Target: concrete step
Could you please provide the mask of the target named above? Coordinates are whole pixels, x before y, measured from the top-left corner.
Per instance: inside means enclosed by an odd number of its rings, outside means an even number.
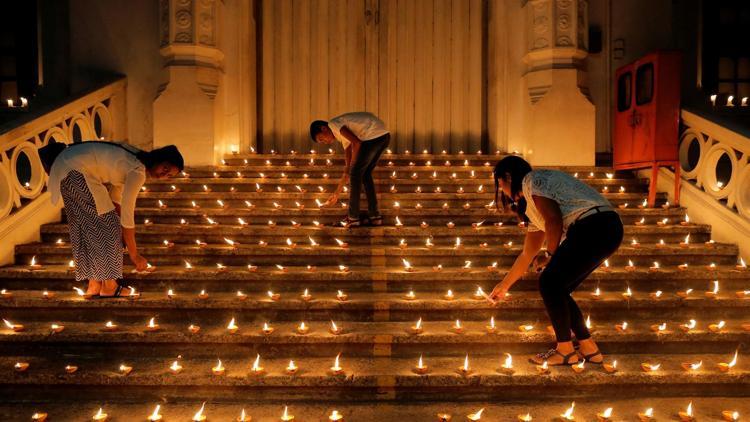
[[[375,422],[407,420],[418,422],[430,422],[450,420],[461,421],[483,409],[481,421],[491,422],[513,420],[526,415],[537,421],[555,421],[571,407],[571,401],[558,398],[538,398],[531,396],[512,402],[504,401],[500,394],[488,401],[461,401],[455,399],[436,402],[424,401],[390,401],[360,402],[336,401],[332,398],[302,401],[290,396],[280,401],[253,401],[246,399],[231,400],[219,397],[206,402],[203,415],[210,421],[236,421],[244,408],[246,417],[259,422],[280,421],[286,407],[288,415],[293,416],[295,421],[331,421],[330,416],[335,409],[342,417],[341,421]],[[48,421],[89,421],[101,407],[111,421],[146,420],[154,411],[155,405],[160,404],[159,414],[167,421],[190,421],[201,408],[203,400],[159,400],[152,402],[130,402],[126,399],[105,400],[92,397],[71,402],[60,401],[44,402],[32,394],[27,402],[15,403],[7,402],[0,405],[0,419],[11,421],[27,421],[36,412],[43,412],[49,415]],[[611,407],[613,420],[638,420],[638,414],[652,408],[654,420],[679,420],[678,413],[684,412],[691,402],[695,420],[724,420],[721,413],[726,410],[730,416],[735,410],[742,418],[750,412],[750,404],[741,397],[708,396],[707,392],[699,396],[622,398],[619,394],[610,398],[577,397],[572,413],[574,419],[581,421],[596,421],[598,415]],[[447,415],[450,419],[439,419],[439,415]]]
[[[504,355],[469,357],[469,374],[463,374],[460,370],[465,364],[465,355],[450,357],[423,356],[423,362],[430,371],[424,375],[413,373],[418,360],[411,358],[369,358],[341,355],[339,359],[340,374],[331,371],[337,352],[334,348],[328,358],[304,358],[295,360],[299,372],[290,376],[285,373],[289,358],[261,357],[259,364],[264,372],[253,372],[251,368],[257,355],[250,354],[242,359],[221,359],[226,372],[220,376],[212,373],[220,356],[212,359],[195,359],[184,355],[177,363],[183,368],[178,374],[169,369],[178,358],[163,359],[114,356],[108,358],[88,360],[84,358],[62,357],[49,358],[17,356],[0,356],[0,386],[3,396],[16,398],[35,390],[39,397],[49,397],[76,385],[96,387],[101,399],[125,395],[134,400],[155,400],[159,398],[207,400],[217,397],[236,399],[282,400],[290,396],[311,400],[323,394],[330,399],[355,401],[392,400],[491,399],[501,392],[507,400],[522,399],[530,395],[572,398],[594,393],[599,397],[614,394],[622,397],[651,395],[658,396],[690,396],[711,390],[711,395],[729,395],[750,389],[750,372],[745,361],[741,360],[728,372],[719,371],[717,365],[731,360],[734,354],[664,355],[610,355],[608,359],[617,360],[618,372],[609,374],[600,365],[584,364],[583,372],[577,373],[569,367],[553,367],[548,374],[540,375],[535,365],[525,361],[528,356],[516,356],[513,375],[509,375],[500,369]],[[685,371],[682,364],[703,362],[698,371]],[[29,363],[28,369],[20,374],[12,369],[17,362]],[[646,373],[642,368],[643,363],[661,365],[657,371]],[[122,364],[133,368],[127,376],[118,370]],[[77,366],[78,370],[70,375],[64,368],[68,365]],[[637,390],[626,393],[627,387],[639,386]],[[577,386],[572,393],[570,385]]]

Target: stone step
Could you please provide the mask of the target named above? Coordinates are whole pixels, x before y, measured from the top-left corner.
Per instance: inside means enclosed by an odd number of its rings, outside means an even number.
[[[464,243],[458,248],[438,243],[433,247],[417,246],[403,249],[395,245],[376,248],[360,245],[341,246],[325,244],[315,247],[305,244],[293,247],[288,246],[284,238],[255,238],[267,244],[238,244],[233,247],[226,244],[211,244],[204,247],[180,244],[169,247],[159,244],[139,244],[139,252],[150,259],[153,265],[186,265],[215,266],[219,264],[233,267],[251,265],[276,266],[291,266],[303,265],[326,266],[341,265],[356,266],[363,265],[405,267],[404,259],[408,260],[415,269],[424,270],[439,264],[445,267],[463,267],[468,261],[470,266],[483,268],[493,264],[509,266],[521,251],[522,246],[518,244],[511,245],[494,242],[485,247],[478,244],[468,245]],[[657,262],[662,266],[676,266],[685,263],[696,265],[728,265],[736,262],[738,250],[737,246],[715,243],[710,245],[696,244],[685,248],[672,244],[639,244],[636,248],[625,242],[609,261],[611,265],[624,266],[631,260],[636,265],[650,266]],[[20,263],[29,262],[34,256],[37,263],[44,265],[68,263],[72,255],[69,245],[43,244],[28,244],[16,246],[16,261]]]
[[[331,421],[330,416],[335,409],[342,417],[341,421],[375,422],[407,420],[415,422],[430,422],[441,421],[437,415],[450,415],[450,420],[461,421],[483,409],[481,421],[491,422],[513,420],[526,415],[536,421],[557,421],[571,406],[571,401],[559,398],[540,399],[529,396],[512,402],[494,399],[485,402],[454,399],[436,402],[424,401],[391,401],[359,402],[339,401],[329,398],[306,402],[290,396],[281,401],[215,398],[207,402],[203,413],[209,421],[236,421],[244,408],[247,417],[259,422],[278,422],[285,411],[297,421]],[[32,393],[22,403],[6,402],[0,405],[0,419],[11,421],[19,420],[27,421],[36,412],[48,413],[50,421],[88,421],[102,408],[109,421],[146,420],[154,411],[155,405],[160,404],[159,414],[167,421],[191,421],[204,402],[200,398],[196,400],[162,400],[134,403],[122,398],[111,400],[97,399],[96,395],[72,403],[60,400],[46,403]],[[572,414],[578,421],[593,421],[608,408],[613,408],[612,418],[616,420],[638,420],[638,414],[652,407],[655,420],[679,420],[678,413],[684,412],[691,402],[695,420],[723,420],[722,411],[736,412],[743,417],[750,412],[750,404],[742,397],[720,397],[707,391],[699,396],[669,397],[657,397],[646,392],[643,397],[627,398],[620,394],[613,397],[576,397]],[[631,393],[633,389],[624,388],[622,392]]]
[[[477,244],[485,242],[495,244],[499,242],[504,244],[510,241],[516,244],[522,244],[525,234],[525,229],[514,225],[505,225],[496,228],[490,223],[484,223],[476,229],[466,225],[449,228],[444,225],[424,228],[417,226],[406,226],[400,227],[386,226],[377,228],[363,227],[356,230],[349,230],[328,226],[319,227],[309,224],[293,226],[290,219],[284,218],[278,219],[274,218],[276,224],[272,226],[256,220],[251,224],[241,226],[237,220],[232,224],[221,224],[214,226],[203,224],[192,224],[175,231],[174,225],[156,224],[140,227],[136,234],[137,243],[160,243],[166,240],[177,245],[194,245],[197,239],[210,244],[226,244],[225,237],[243,244],[254,243],[261,237],[278,237],[289,238],[300,246],[310,245],[310,237],[317,242],[335,244],[335,237],[352,245],[375,245],[379,246],[399,244],[401,239],[405,239],[408,246],[415,247],[425,246],[426,239],[431,239],[431,243],[454,243],[457,236],[471,244]],[[683,226],[679,225],[657,226],[652,224],[643,226],[625,225],[625,239],[636,237],[641,244],[657,243],[661,240],[672,245],[684,242],[685,236],[690,235],[689,241],[698,245],[711,239],[710,225],[695,225]],[[42,243],[69,243],[68,228],[67,224],[49,224],[41,228]]]
[[[318,267],[313,272],[304,267],[290,266],[284,272],[273,266],[261,266],[251,272],[244,268],[229,268],[225,271],[217,271],[215,267],[196,266],[188,272],[182,267],[159,266],[152,273],[134,274],[127,267],[123,278],[141,290],[165,292],[169,288],[194,290],[204,288],[211,292],[236,290],[265,292],[269,288],[276,290],[298,292],[306,287],[314,290],[385,291],[406,293],[410,288],[419,291],[445,291],[450,288],[455,291],[473,292],[481,284],[486,291],[500,280],[508,267],[499,267],[496,272],[477,266],[473,270],[467,271],[456,268],[445,268],[439,272],[426,268],[407,273],[400,269],[381,267],[349,267],[346,273],[335,267]],[[591,274],[580,289],[594,290],[598,285],[604,291],[624,291],[627,286],[644,291],[659,289],[676,291],[688,288],[701,289],[710,287],[713,280],[720,280],[721,284],[731,291],[745,289],[750,281],[750,271],[737,269],[730,265],[718,265],[712,269],[697,265],[689,266],[686,271],[664,266],[658,273],[644,268],[647,263],[631,272],[615,266],[608,272],[600,269]],[[39,270],[30,271],[27,265],[0,267],[0,287],[12,290],[37,289],[64,289],[70,291],[81,284],[75,282],[67,265],[45,265]],[[538,274],[529,273],[512,288],[516,290],[536,290]]]
[[[90,360],[73,357],[48,357],[0,356],[0,387],[4,397],[18,398],[35,390],[39,397],[50,397],[78,385],[97,387],[100,399],[126,396],[133,400],[156,400],[162,397],[178,399],[248,398],[266,400],[281,400],[291,396],[310,400],[323,394],[329,399],[358,401],[379,400],[432,400],[469,398],[489,400],[501,392],[507,400],[516,400],[533,395],[540,397],[577,397],[586,393],[602,396],[621,393],[629,387],[639,385],[632,395],[676,396],[702,394],[709,390],[716,395],[744,394],[750,386],[750,373],[747,362],[743,358],[728,372],[721,372],[716,365],[730,361],[733,354],[665,355],[612,355],[607,358],[617,361],[618,372],[610,375],[600,365],[584,364],[583,372],[577,373],[568,367],[552,367],[548,375],[540,375],[535,365],[524,361],[527,356],[516,356],[513,375],[509,375],[500,368],[504,357],[499,350],[496,356],[469,356],[469,373],[465,375],[459,370],[465,365],[465,356],[444,357],[425,355],[422,362],[430,368],[426,375],[413,373],[418,360],[413,358],[359,357],[339,356],[340,373],[331,372],[337,352],[334,348],[328,358],[302,358],[295,361],[299,372],[290,376],[285,373],[289,358],[261,357],[259,364],[263,369],[262,373],[253,372],[251,368],[256,357],[252,354],[240,359],[230,358],[221,360],[226,372],[222,375],[213,375],[213,370],[221,356],[211,359],[194,359],[185,355],[178,361],[183,370],[175,374],[169,369],[177,357],[165,359],[157,358],[115,356]],[[689,372],[682,368],[683,363],[703,363],[699,370]],[[643,363],[661,365],[657,371],[647,374],[641,368]],[[29,363],[28,369],[20,374],[12,369],[17,362]],[[133,369],[127,376],[118,371],[123,363]],[[76,373],[66,373],[66,365],[78,366]],[[570,393],[571,385],[576,385],[575,392]]]

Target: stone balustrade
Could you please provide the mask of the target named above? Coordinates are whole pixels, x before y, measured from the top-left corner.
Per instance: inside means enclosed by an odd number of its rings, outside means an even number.
[[[37,150],[52,139],[66,144],[94,139],[112,139],[125,140],[125,92],[126,80],[123,78],[77,97],[61,106],[39,114],[26,122],[12,122],[8,127],[0,128],[0,224],[26,204],[40,197],[46,190],[47,177],[42,166]]]

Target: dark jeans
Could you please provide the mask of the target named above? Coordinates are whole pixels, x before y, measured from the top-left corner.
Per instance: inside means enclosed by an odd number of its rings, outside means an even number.
[[[363,184],[368,203],[368,216],[375,217],[380,215],[378,208],[376,192],[372,173],[383,151],[388,147],[390,139],[390,133],[377,138],[362,142],[360,149],[356,158],[350,169],[349,203],[348,216],[353,219],[358,219],[360,216],[360,197],[361,189]]]
[[[571,225],[568,230],[566,238],[561,244],[540,276],[539,281],[539,289],[554,330],[558,342],[571,341],[571,330],[579,341],[591,338],[582,314],[571,294],[603,261],[617,250],[623,240],[623,226],[618,214],[613,211],[606,211],[587,216]]]

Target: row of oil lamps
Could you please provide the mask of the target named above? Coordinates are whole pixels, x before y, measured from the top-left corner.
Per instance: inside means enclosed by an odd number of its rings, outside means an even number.
[[[695,332],[698,325],[697,320],[691,319],[676,326],[685,333]],[[716,333],[722,333],[728,328],[727,324],[723,319],[707,326],[709,332]],[[667,321],[659,323],[650,325],[650,331],[660,334],[669,333]],[[3,318],[4,325],[13,332],[23,332],[27,328],[22,324],[18,324]],[[145,326],[145,332],[156,332],[161,330],[161,326],[156,321],[156,317],[152,317]],[[457,334],[463,334],[467,330],[457,318],[448,331]],[[418,335],[424,332],[422,318],[420,318],[408,330],[413,334]],[[493,315],[485,327],[486,332],[490,334],[498,333],[498,328]],[[235,334],[240,330],[235,318],[231,318],[226,327],[228,333]],[[615,324],[615,330],[620,333],[628,332],[633,329],[626,320],[621,323]],[[295,329],[296,334],[305,335],[310,332],[310,325],[303,321]],[[331,334],[336,335],[344,333],[343,328],[332,320],[328,330]],[[521,333],[531,334],[535,329],[534,324],[522,324],[517,327]],[[121,328],[112,321],[107,321],[102,329],[108,332],[116,332]],[[271,335],[276,329],[268,322],[264,322],[261,331],[265,335]],[[52,323],[50,327],[50,333],[54,334],[62,332],[65,328],[63,324]],[[188,325],[188,332],[195,334],[200,333],[201,327],[195,324]],[[585,321],[587,328],[593,331],[594,327],[589,314]],[[750,323],[742,323],[742,329],[750,332]],[[301,299],[310,300],[309,294],[306,289]],[[547,326],[548,333],[555,334],[551,326]],[[750,296],[750,291],[745,292]],[[270,292],[269,295],[276,295]]]
[[[691,400],[684,411],[679,411],[677,415],[681,422],[693,422],[696,417]],[[653,408],[648,408],[636,414],[641,422],[654,422],[655,418]],[[726,422],[739,422],[740,414],[737,410],[722,410],[721,415]],[[569,422],[575,421],[575,401],[558,417],[562,420]],[[611,422],[613,415],[613,408],[609,407],[596,414],[598,422]],[[190,420],[194,422],[202,422],[207,420],[206,403],[204,402],[200,408]],[[162,421],[161,405],[156,405],[152,413],[146,418],[150,422]],[[482,408],[465,416],[468,421],[480,421],[486,409]],[[328,421],[339,422],[344,421],[344,415],[334,408],[328,416]],[[286,422],[294,421],[295,417],[289,410],[288,406],[285,406],[279,421]],[[97,412],[92,416],[92,421],[105,422],[109,416],[104,412],[103,408],[99,408]],[[437,413],[438,422],[448,422],[452,420],[452,415],[448,413]],[[41,422],[47,420],[47,413],[37,412],[32,417],[32,421]],[[238,422],[249,422],[252,418],[242,409],[240,414],[236,420]],[[530,413],[517,415],[518,422],[531,422],[533,418]]]

